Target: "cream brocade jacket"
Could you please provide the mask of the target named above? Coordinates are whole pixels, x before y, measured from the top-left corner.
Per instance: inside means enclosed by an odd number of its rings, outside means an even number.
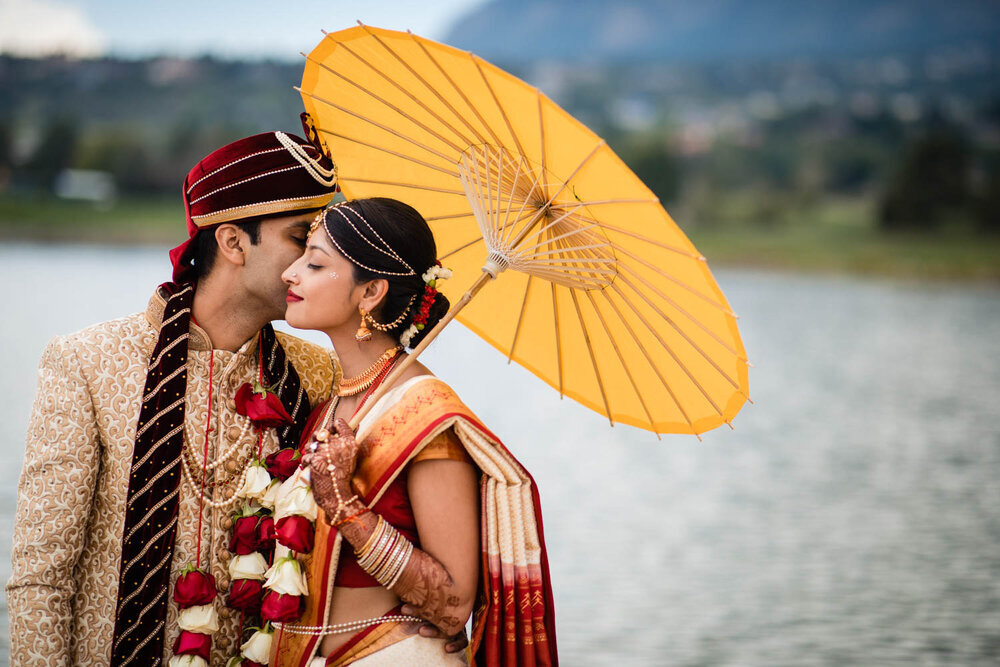
[[[156,342],[166,300],[157,292],[145,312],[99,324],[73,334],[54,338],[46,347],[39,366],[39,383],[27,432],[25,460],[19,484],[12,553],[12,576],[6,587],[13,666],[70,665],[104,666],[110,661],[127,490],[138,417],[148,361]],[[224,450],[236,444],[234,456],[208,474],[221,482],[253,454],[257,441],[251,428],[244,434],[236,420],[234,395],[237,388],[255,377],[257,366],[257,335],[235,352],[214,350],[213,434],[209,441],[210,462],[221,438]],[[214,575],[218,589],[219,631],[213,634],[212,667],[222,667],[238,650],[239,613],[224,606],[229,579],[231,510],[206,508],[201,533],[202,563]],[[197,438],[198,453],[202,452],[207,409],[211,344],[206,333],[192,322],[190,331],[185,410],[186,432]],[[336,364],[331,351],[279,332],[278,336],[313,405],[330,395]],[[186,564],[195,560],[198,526],[198,493],[182,479],[180,486],[179,515],[172,563],[171,586]],[[166,622],[165,665],[179,631],[176,623],[178,611],[171,594]],[[279,448],[274,429],[268,429],[263,443],[265,455]]]

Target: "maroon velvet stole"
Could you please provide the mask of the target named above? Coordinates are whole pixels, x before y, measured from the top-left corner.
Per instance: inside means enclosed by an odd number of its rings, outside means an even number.
[[[553,602],[543,535],[538,494],[533,480],[495,436],[475,416],[445,383],[431,378],[411,385],[397,402],[384,410],[366,431],[360,445],[364,454],[353,480],[354,487],[369,508],[426,444],[447,428],[454,428],[473,459],[489,466],[486,448],[519,476],[517,480],[504,479],[496,470],[481,475],[482,507],[482,574],[469,644],[475,664],[497,667],[504,665],[545,666],[558,664],[556,646]],[[486,508],[501,494],[488,495],[487,481],[492,480],[501,485],[516,483],[521,488],[529,485],[534,524],[530,535],[513,535],[539,550],[538,560],[524,565],[502,562],[496,549],[497,531],[490,529]],[[304,626],[325,626],[342,541],[334,528],[327,525],[320,509],[313,552],[301,556],[310,589],[303,617],[297,622]],[[280,667],[307,667],[320,638],[277,631],[271,664]],[[307,438],[314,426],[311,422],[304,433]]]

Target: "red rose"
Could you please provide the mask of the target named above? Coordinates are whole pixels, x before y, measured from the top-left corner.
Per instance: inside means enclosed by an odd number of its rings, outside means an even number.
[[[312,522],[306,517],[299,515],[291,515],[279,519],[275,524],[275,530],[278,542],[292,550],[301,553],[308,553],[313,549],[315,529]]]
[[[290,423],[292,420],[277,395],[265,389],[258,391],[249,383],[244,383],[237,391],[235,398],[236,410],[238,414],[248,417],[260,429],[275,427]]]
[[[211,603],[217,595],[215,579],[212,575],[193,568],[183,573],[177,580],[173,596],[176,602],[181,609],[193,606],[203,605]]]
[[[259,546],[266,546],[269,542],[273,548],[273,542],[276,538],[275,526],[273,517],[266,516],[261,518],[257,526],[257,538]]]
[[[230,590],[228,595],[227,606],[240,611],[253,614],[258,612],[261,605],[263,593],[263,585],[261,581],[249,579],[234,579],[231,584]]]
[[[196,655],[201,657],[207,661],[210,660],[211,646],[211,636],[206,634],[196,633],[182,630],[174,644],[173,652],[177,655]]]
[[[237,518],[234,522],[232,530],[232,536],[228,547],[231,552],[240,555],[247,555],[257,550],[259,540],[257,526],[259,517],[253,515]]]
[[[269,474],[274,478],[285,480],[291,476],[298,467],[301,457],[297,449],[293,448],[283,448],[266,457],[265,462]]]
[[[281,594],[274,591],[268,591],[263,598],[261,610],[262,619],[272,622],[289,622],[297,620],[301,616],[304,606],[305,600],[303,596],[287,594]]]

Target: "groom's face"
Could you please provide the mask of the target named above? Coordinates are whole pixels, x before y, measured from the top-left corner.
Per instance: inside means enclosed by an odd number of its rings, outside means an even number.
[[[248,307],[261,308],[270,320],[283,319],[286,307],[287,287],[281,279],[282,272],[302,254],[310,225],[316,214],[314,211],[264,219],[261,223],[259,244],[246,244],[245,285],[249,300]]]

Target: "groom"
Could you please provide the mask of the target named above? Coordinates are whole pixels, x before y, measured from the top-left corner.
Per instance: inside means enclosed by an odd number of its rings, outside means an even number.
[[[302,253],[311,220],[335,195],[334,166],[308,141],[276,131],[243,139],[211,153],[190,171],[183,189],[189,239],[170,253],[174,280],[157,288],[145,311],[52,339],[43,353],[18,492],[13,544],[13,574],[7,586],[12,665],[150,665],[165,662],[179,633],[177,606],[172,597],[177,574],[190,562],[214,576],[218,592],[228,589],[233,504],[226,502],[253,457],[296,445],[311,405],[329,396],[336,366],[327,350],[273,330],[269,323],[284,316],[286,292],[280,273]],[[237,416],[236,389],[255,380],[275,390],[292,421],[288,426],[263,429],[261,440],[246,418]],[[219,602],[219,629],[212,634],[211,665],[221,665],[239,652],[239,614]]]

